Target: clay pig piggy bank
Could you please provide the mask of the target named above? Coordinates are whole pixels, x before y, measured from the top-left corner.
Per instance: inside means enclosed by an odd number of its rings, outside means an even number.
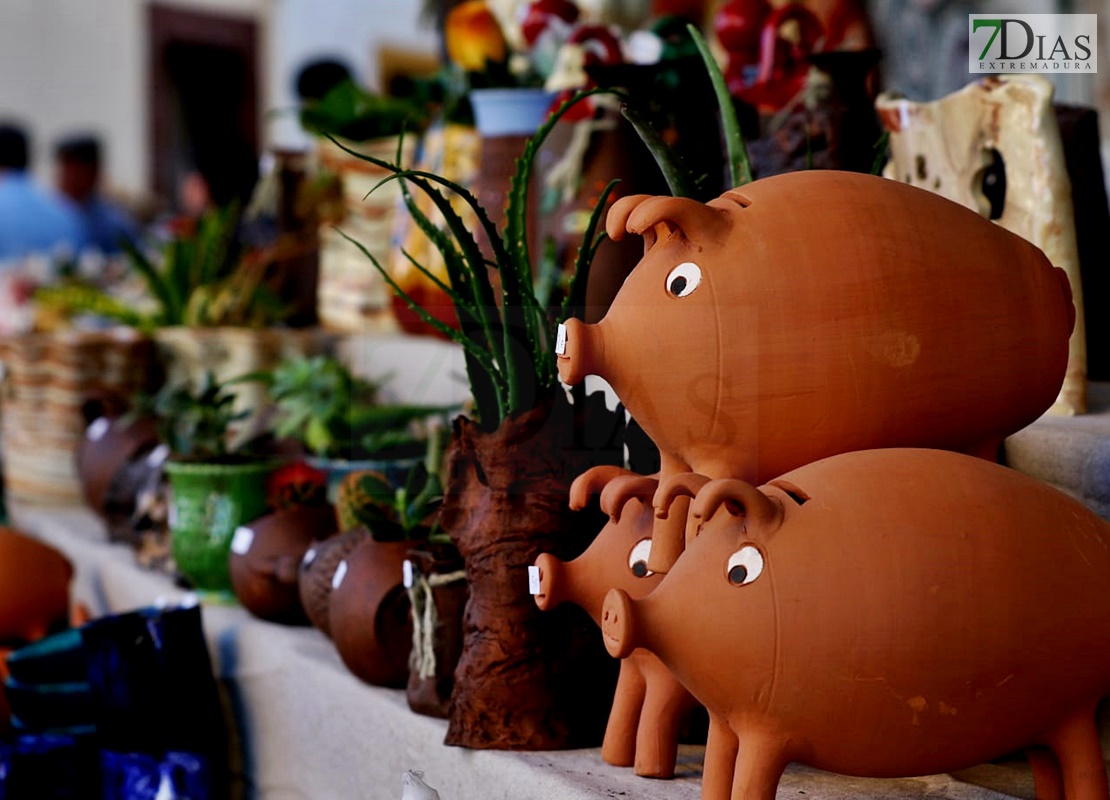
[[[594,326],[568,319],[556,347],[560,377],[573,385],[591,373],[603,377],[662,452],[662,479],[684,471],[760,484],[784,472],[832,454],[877,447],[920,446],[955,450],[994,458],[1002,438],[1033,421],[1053,404],[1065,372],[1074,313],[1067,277],[1034,246],[963,207],[930,192],[874,176],[834,171],[807,171],[760,179],[706,204],[673,197],[629,196],[615,203],[607,217],[608,235],[641,234],[646,254],[625,281],[604,318]]]
[[[1073,499],[1023,474],[981,459],[946,451],[896,448],[840,454],[790,472],[758,489],[738,480],[712,481],[698,491],[690,513],[702,521],[698,534],[656,590],[638,602],[616,588],[605,599],[602,628],[609,652],[623,658],[642,646],[656,653],[711,714],[702,797],[770,800],[786,763],[793,761],[856,776],[893,777],[956,771],[1022,748],[1033,748],[1037,797],[1106,800],[1106,777],[1095,724],[1095,706],[1110,686],[1110,525]]]
[[[611,466],[599,466],[581,474],[570,488],[570,506],[576,510],[585,507],[591,495],[601,491],[601,509],[611,517],[584,554],[566,563],[545,552],[536,559],[534,595],[540,610],[547,610],[567,600],[581,606],[600,624],[603,601],[609,589],[619,587],[635,598],[646,596],[663,577],[647,570],[653,519],[652,501],[658,480]],[[653,653],[637,648],[622,662],[613,703],[601,749],[602,759],[615,766],[633,766],[636,774],[656,778],[673,778],[676,762],[679,727],[697,703]]]

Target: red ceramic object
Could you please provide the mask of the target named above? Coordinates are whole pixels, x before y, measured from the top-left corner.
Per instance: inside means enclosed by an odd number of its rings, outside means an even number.
[[[1035,760],[1036,797],[1090,800],[1107,798],[1107,779],[1095,723],[1095,707],[1110,688],[1110,524],[1075,500],[1025,474],[979,459],[946,451],[892,448],[837,455],[787,473],[758,489],[738,480],[712,481],[699,490],[689,513],[700,522],[697,537],[652,594],[639,601],[614,588],[605,601],[602,628],[610,653],[625,657],[641,646],[655,653],[711,712],[711,726],[702,797],[772,799],[782,770],[792,760],[833,772],[874,777],[917,776],[963,769],[1026,747],[1049,748]],[[656,513],[665,513],[670,493],[660,492]]]
[[[25,643],[34,641],[57,629],[65,627],[69,617],[69,583],[73,574],[73,567],[61,552],[45,543],[9,528],[0,527],[0,644]]]
[[[298,568],[306,551],[318,540],[327,538],[337,531],[335,509],[329,505],[313,507],[300,507],[271,513],[239,528],[233,537],[229,559],[229,570],[233,591],[245,608],[255,616],[266,620],[288,624],[307,624],[308,620],[300,599],[298,581]]]
[[[578,510],[586,506],[591,495],[600,491],[602,508],[611,518],[583,555],[566,563],[545,552],[536,559],[539,587],[534,599],[541,610],[547,610],[567,600],[581,606],[600,624],[604,597],[611,588],[619,588],[636,598],[645,597],[663,577],[647,570],[654,513],[651,503],[658,482],[656,478],[638,475],[616,467],[603,466],[591,469],[577,478],[570,488],[570,506]],[[617,766],[633,766],[637,775],[666,779],[674,776],[680,725],[697,703],[653,653],[638,648],[623,662],[601,750],[602,759]]]
[[[409,599],[402,583],[402,565],[414,541],[379,542],[371,538],[364,541],[340,563],[335,574],[329,605],[329,629],[343,662],[358,678],[370,684],[401,688],[407,684],[409,670],[408,663],[412,640]]]
[[[558,365],[561,378],[572,385],[591,373],[604,377],[662,453],[662,481],[686,472],[758,483],[834,453],[878,447],[919,446],[957,450],[993,459],[1003,438],[1033,421],[1053,403],[1064,375],[1074,314],[1067,278],[1032,245],[969,210],[929,192],[870,175],[813,170],[761,179],[705,204],[682,198],[635,196],[620,199],[608,213],[607,230],[614,239],[631,232],[645,237],[645,255],[618,292],[606,316],[594,326],[568,319]],[[664,572],[681,550],[685,523],[669,522],[667,543],[654,539],[651,569]]]

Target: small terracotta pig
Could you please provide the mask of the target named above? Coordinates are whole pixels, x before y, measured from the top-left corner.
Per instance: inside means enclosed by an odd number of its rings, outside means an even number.
[[[607,217],[607,233],[616,240],[628,232],[644,236],[646,254],[623,284],[605,317],[594,326],[568,319],[558,342],[560,377],[573,385],[591,373],[603,377],[662,452],[662,480],[684,471],[760,484],[789,470],[836,453],[879,447],[920,446],[948,449],[994,458],[1002,438],[1032,422],[1054,403],[1065,372],[1074,313],[1067,277],[1033,245],[959,205],[927,191],[873,176],[833,171],[807,171],[760,179],[706,204],[673,197],[629,196],[615,203]],[[652,569],[665,571],[682,548],[655,542]]]
[[[73,573],[73,567],[67,558],[54,547],[10,528],[0,527],[0,644],[32,642],[66,625],[69,615],[69,586]]]
[[[601,509],[612,517],[583,555],[566,563],[545,552],[534,562],[540,578],[535,600],[540,610],[547,610],[567,600],[585,609],[600,625],[602,604],[609,589],[619,587],[635,598],[646,596],[662,578],[647,569],[653,519],[652,500],[658,480],[609,466],[600,466],[581,474],[570,487],[570,504],[573,509],[583,509],[592,494],[601,491]],[[658,778],[674,777],[679,727],[697,703],[653,653],[637,648],[621,664],[614,700],[601,749],[602,759],[615,766],[633,766],[637,775]]]
[[[887,449],[841,454],[795,470],[759,489],[737,480],[712,481],[699,490],[690,510],[701,530],[654,592],[637,602],[617,588],[606,597],[602,627],[609,652],[622,658],[642,646],[656,653],[711,714],[702,798],[771,800],[784,766],[793,760],[834,772],[873,777],[912,776],[957,770],[1033,746],[1037,797],[1073,800],[1107,800],[1107,779],[1095,723],[1095,706],[1110,688],[1110,524],[1059,491],[1006,467],[957,453],[918,449]]]

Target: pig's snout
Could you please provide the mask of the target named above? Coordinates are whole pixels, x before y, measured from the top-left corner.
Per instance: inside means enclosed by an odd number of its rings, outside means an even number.
[[[533,596],[537,607],[542,611],[550,610],[563,602],[564,563],[549,553],[542,553],[536,558],[534,565],[538,572],[538,591]]]
[[[595,327],[572,318],[560,325],[556,345],[557,367],[560,379],[568,385],[575,385],[581,382],[588,374],[598,374],[597,370],[602,362],[603,351],[602,340]]]
[[[636,628],[634,614],[634,602],[624,590],[614,588],[609,591],[603,604],[601,624],[604,644],[608,652],[615,658],[627,658],[636,647]]]

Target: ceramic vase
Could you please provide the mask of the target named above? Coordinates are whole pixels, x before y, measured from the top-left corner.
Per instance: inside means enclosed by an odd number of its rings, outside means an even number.
[[[265,620],[287,624],[307,624],[308,620],[300,599],[298,583],[298,569],[305,553],[314,543],[335,533],[337,526],[334,508],[330,506],[294,508],[275,512],[249,522],[237,528],[232,540],[229,561],[229,572],[233,591],[243,606],[255,616]]]
[[[73,573],[73,567],[65,556],[55,548],[10,528],[0,527],[0,642],[11,643],[30,642],[41,638],[56,628],[65,627],[69,614],[69,583]]]
[[[310,546],[305,552],[298,569],[298,591],[302,607],[312,625],[330,638],[329,608],[333,579],[337,566],[371,534],[365,527],[359,527],[325,539]]]
[[[407,559],[410,564],[407,585],[413,623],[413,648],[410,659],[406,695],[410,708],[417,713],[446,719],[454,684],[454,673],[462,651],[463,613],[468,595],[463,562],[456,548],[451,544],[429,542],[409,551]]]
[[[329,606],[329,630],[344,664],[360,679],[370,684],[401,688],[407,683],[409,654],[412,646],[412,629],[408,597],[403,584],[403,564],[412,545],[411,541],[381,542],[369,537],[340,562],[333,577]]]

